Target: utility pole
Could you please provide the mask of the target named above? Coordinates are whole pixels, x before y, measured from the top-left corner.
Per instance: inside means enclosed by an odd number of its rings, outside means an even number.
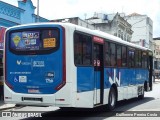
[[[86,13],[84,14],[85,18],[86,23],[87,21],[87,26],[86,26],[88,29],[88,20],[86,20],[87,14]]]
[[[85,15],[85,21],[86,19],[87,14],[85,12],[84,17]]]
[[[39,0],[37,0],[37,22],[39,22]]]

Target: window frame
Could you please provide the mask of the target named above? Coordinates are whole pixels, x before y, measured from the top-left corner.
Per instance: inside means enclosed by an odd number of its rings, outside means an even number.
[[[127,59],[128,61],[128,68],[135,68],[135,48],[129,47],[128,48],[128,53],[127,51],[128,55]],[[130,56],[131,54],[131,58]]]
[[[92,35],[77,31],[75,31],[73,35],[73,43],[74,57],[74,62],[75,66],[85,66],[83,67],[88,66],[93,66],[93,44]],[[90,52],[91,50],[90,57],[91,55],[90,64],[83,64],[83,54],[84,56],[83,48],[83,44],[81,48],[82,48],[82,54],[81,52],[82,56],[81,60],[82,60],[80,64],[76,63],[75,54],[76,50],[75,52],[75,35],[78,34],[84,37],[84,36],[90,38],[91,48]],[[85,40],[81,40],[81,45],[84,41]]]
[[[103,48],[103,54],[104,68],[123,68],[121,69],[125,68],[129,69],[136,68],[145,69],[142,66],[142,53],[143,51],[147,53],[147,51],[140,48],[133,47],[128,45],[126,45],[122,43],[116,42],[108,39],[102,38],[104,39]],[[95,66],[92,64],[94,64],[93,59],[93,47],[94,43],[93,39],[92,39],[94,35],[82,32],[76,30],[74,33],[74,37],[75,36],[75,32],[76,33],[90,37],[91,43],[91,51],[92,49],[91,53],[92,57],[91,55],[91,64],[88,65],[78,64],[75,63],[75,56],[74,58],[74,62],[75,66],[93,66],[91,67]],[[115,61],[115,65],[111,65],[111,44],[114,44],[115,48],[115,55],[114,53]],[[118,46],[122,47],[120,48],[121,52],[121,66],[118,66],[118,61],[117,63],[118,54],[117,50]],[[130,60],[129,62],[129,50],[130,51],[134,52],[132,54],[132,60],[131,67],[129,64]],[[135,58],[136,60],[136,51],[138,51],[137,56],[138,54],[138,61],[136,61],[141,63],[137,66],[136,62]],[[109,64],[106,63],[106,55],[109,55],[110,56],[109,60],[110,58]],[[108,54],[106,54],[107,50],[107,45],[108,47]],[[124,55],[123,56],[123,51],[126,54]],[[147,63],[147,68],[148,66],[148,61]],[[75,45],[75,41],[74,39],[74,43]],[[124,62],[124,66],[123,64]],[[75,53],[75,50],[74,51]]]
[[[149,58],[148,53],[147,51],[142,51],[142,67],[143,69],[147,69],[149,65],[148,64],[149,62],[148,62],[148,58]],[[144,58],[143,53],[145,53],[146,54]],[[144,60],[146,61],[146,64],[144,63]],[[145,65],[144,64],[145,64]],[[144,65],[144,66],[143,66]]]
[[[108,41],[103,42],[105,43],[104,46],[104,59],[105,67],[111,67],[111,59],[110,46],[110,42]],[[107,55],[109,56],[106,56],[106,52],[107,48],[106,50],[106,44],[108,44],[108,48],[107,46],[108,50],[108,54]],[[105,61],[109,60],[108,61],[108,62]],[[106,58],[109,57],[108,59]],[[107,63],[108,63],[108,64],[107,65]]]
[[[128,54],[127,53],[128,53],[127,46],[122,45],[122,67],[128,67],[128,63],[127,64]],[[126,52],[125,52],[125,58],[123,57],[123,48],[125,48]],[[125,60],[125,65],[123,65],[124,62],[123,61]],[[123,59],[125,59],[123,60]]]
[[[117,67],[122,67],[122,45],[118,44],[116,46],[116,62],[117,60],[116,64],[117,62]],[[118,62],[119,64],[118,57],[118,45],[120,48],[120,66],[119,66]]]
[[[60,35],[60,29],[57,27],[42,27],[38,28],[27,28],[16,30],[9,31],[7,32],[8,34],[7,33],[8,39],[8,43],[9,51],[14,54],[19,55],[37,55],[46,54],[50,54],[56,51],[60,48],[60,43],[62,42],[60,42],[62,38]],[[42,41],[42,31],[44,30],[57,30],[58,34],[58,39],[56,43],[57,46],[54,48],[52,48],[44,50],[37,50],[23,51],[19,51],[11,48],[11,34],[18,32],[33,31],[40,31],[40,41]]]

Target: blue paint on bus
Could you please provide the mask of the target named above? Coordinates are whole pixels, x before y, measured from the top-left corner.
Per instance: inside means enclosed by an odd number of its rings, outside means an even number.
[[[144,84],[145,81],[148,81],[149,78],[148,77],[149,71],[147,69],[131,68],[116,68],[113,67],[109,68],[104,68],[104,89],[110,88],[112,84],[109,81],[110,78],[113,82],[114,84],[115,82],[118,88],[118,86],[120,87],[132,85]],[[98,79],[100,80],[100,75],[99,73],[97,74],[94,73],[94,67],[77,67],[77,91],[80,92],[93,91],[96,87],[96,89],[100,89],[100,82],[95,79]],[[114,81],[114,76],[116,76],[117,81]],[[116,70],[116,75],[114,75],[114,70]]]
[[[7,59],[6,57],[7,67],[7,76],[6,81],[7,79],[8,84],[12,85],[13,89],[14,92],[21,93],[40,94],[52,94],[58,91],[55,89],[62,81],[63,72],[62,71],[63,68],[62,63],[62,46],[63,42],[62,39],[63,35],[61,26],[57,25],[53,25],[51,26],[47,25],[43,25],[40,27],[44,29],[47,28],[57,28],[60,32],[59,38],[60,42],[59,41],[60,45],[59,48],[55,51],[51,53],[47,54],[35,55],[16,55],[10,51],[9,46],[9,44],[6,44],[7,49],[6,53]],[[14,31],[20,30],[17,28],[13,28],[15,29],[10,29],[7,33],[7,36],[11,35],[10,31],[14,32]],[[39,27],[35,26],[31,26],[36,30],[35,31],[39,30]],[[12,37],[6,37],[8,38],[6,42],[10,44],[11,39],[8,39]],[[25,26],[20,28],[21,29],[27,29],[28,27],[29,26]]]
[[[94,68],[92,67],[77,67],[77,91],[79,92],[90,91],[94,89]]]

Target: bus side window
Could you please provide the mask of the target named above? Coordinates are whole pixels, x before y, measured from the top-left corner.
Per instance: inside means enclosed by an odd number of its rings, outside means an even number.
[[[84,34],[75,33],[74,38],[74,56],[75,64],[78,65],[92,65],[92,43],[91,39],[92,40],[90,36],[82,35]]]
[[[80,35],[79,34],[75,34],[74,39],[74,56],[75,64],[81,65],[82,63],[82,44],[80,40]]]
[[[141,59],[142,61],[141,51],[140,50],[136,50],[135,53],[135,64],[137,65],[134,65],[138,68],[141,68]]]
[[[147,68],[148,62],[147,56],[147,52],[142,52],[142,68]]]
[[[117,45],[116,49],[117,47],[116,51],[117,49],[117,66],[120,67],[121,67],[122,63],[122,47],[119,45]]]
[[[135,67],[139,67],[139,55],[138,50],[135,50]]]
[[[135,51],[133,49],[129,49],[128,52],[128,67],[135,67]]]
[[[127,48],[124,46],[122,46],[122,67],[126,67],[127,65]]]
[[[114,43],[112,43],[110,44],[111,50],[111,66],[116,66],[116,47]]]
[[[91,45],[92,41],[91,43],[91,37],[85,36],[83,36],[83,65],[91,65],[92,64],[91,60],[92,62],[92,51],[91,53],[92,50]]]
[[[110,43],[109,42],[105,42],[105,66],[110,66],[110,60],[111,62],[110,53]]]
[[[138,53],[139,51],[139,66],[141,69],[142,65],[142,53],[139,49]]]

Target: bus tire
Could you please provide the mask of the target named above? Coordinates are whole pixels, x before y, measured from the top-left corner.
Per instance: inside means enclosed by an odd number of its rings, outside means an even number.
[[[142,90],[142,94],[138,96],[138,99],[143,99],[144,97],[144,87]]]
[[[107,106],[109,110],[113,110],[115,108],[117,100],[116,92],[114,88],[112,86],[109,93],[108,102],[108,106]]]
[[[148,91],[147,81],[146,83],[145,81],[144,86],[144,91]]]

